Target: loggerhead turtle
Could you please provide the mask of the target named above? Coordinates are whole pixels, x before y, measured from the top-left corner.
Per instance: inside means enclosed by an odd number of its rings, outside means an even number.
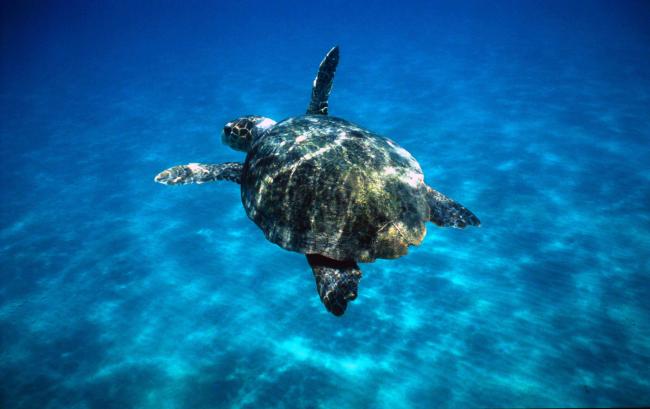
[[[337,317],[344,313],[348,302],[356,298],[361,272],[356,262],[371,262],[378,258],[396,258],[406,254],[409,245],[420,245],[426,231],[425,222],[430,221],[439,226],[461,228],[480,225],[479,219],[465,207],[425,184],[421,167],[411,154],[390,139],[373,133],[343,119],[328,116],[328,99],[339,57],[338,47],[334,47],[325,55],[313,84],[311,99],[306,115],[289,118],[279,122],[260,116],[245,116],[225,124],[221,140],[234,149],[247,153],[244,163],[202,164],[196,163],[172,167],[156,175],[155,181],[171,185],[227,180],[241,184],[241,199],[248,217],[258,225],[268,240],[286,249],[305,254],[316,280],[318,294],[327,309]]]

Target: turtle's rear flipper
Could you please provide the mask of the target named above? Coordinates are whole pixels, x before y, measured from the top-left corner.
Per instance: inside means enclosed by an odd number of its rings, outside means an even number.
[[[328,311],[337,316],[341,316],[345,312],[348,302],[356,299],[358,290],[358,283],[362,275],[358,265],[352,260],[341,261],[328,258],[318,254],[307,254],[307,260],[312,268],[314,276],[316,280],[317,290],[322,301]]]
[[[427,186],[427,199],[430,209],[430,221],[442,227],[450,227],[463,228],[467,226],[480,226],[480,221],[473,213],[457,202],[437,191]]]
[[[175,166],[160,173],[154,178],[156,182],[169,185],[197,183],[198,184],[220,180],[229,180],[237,183],[241,183],[241,174],[243,166],[242,163],[230,162],[219,164],[207,164],[193,163],[186,165]]]
[[[310,104],[306,114],[321,115],[328,115],[328,100],[332,87],[334,77],[339,58],[339,51],[338,46],[334,46],[327,54],[321,63],[316,78],[314,79]]]

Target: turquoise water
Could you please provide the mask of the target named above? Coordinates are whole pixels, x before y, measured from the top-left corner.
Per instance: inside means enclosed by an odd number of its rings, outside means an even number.
[[[82,2],[2,4],[0,123],[1,196],[0,213],[0,408],[246,408],[269,407],[368,408],[618,406],[650,405],[650,67],[650,8],[646,2],[381,3],[351,5],[336,1],[330,4],[270,3],[121,3],[89,6]],[[342,53],[330,101],[330,112],[396,140],[419,160],[428,183],[469,207],[482,220],[482,228],[461,230],[430,227],[423,243],[403,258],[363,264],[358,298],[339,319],[323,309],[306,259],[270,243],[244,213],[237,185],[228,182],[175,187],[155,184],[153,175],[172,165],[194,162],[214,163],[243,160],[243,155],[221,144],[219,132],[226,121],[250,113],[278,120],[305,112],[312,82],[323,53],[337,43]]]

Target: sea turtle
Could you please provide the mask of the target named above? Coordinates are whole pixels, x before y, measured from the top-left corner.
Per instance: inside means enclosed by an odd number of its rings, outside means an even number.
[[[277,122],[261,116],[245,116],[227,123],[222,134],[222,141],[234,149],[247,153],[244,163],[203,164],[195,163],[172,167],[157,175],[154,181],[172,185],[227,180],[241,184],[241,199],[247,215],[260,227],[267,239],[286,249],[305,254],[316,280],[318,294],[327,309],[336,316],[344,314],[348,302],[356,298],[361,272],[356,262],[371,262],[378,258],[397,258],[407,253],[408,246],[421,244],[426,231],[425,222],[430,221],[444,227],[479,226],[480,220],[463,206],[425,184],[421,167],[411,154],[390,139],[373,133],[344,119],[328,116],[328,99],[339,57],[339,47],[334,47],[325,55],[313,84],[311,101],[305,115],[293,117]]]

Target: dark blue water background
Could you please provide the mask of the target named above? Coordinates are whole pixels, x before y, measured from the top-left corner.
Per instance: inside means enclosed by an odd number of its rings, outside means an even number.
[[[0,407],[5,408],[215,408],[301,407],[346,408],[603,406],[650,404],[650,6],[648,2],[354,2],[52,2],[2,2],[0,96]],[[226,182],[173,188],[153,183],[154,174],[179,163],[236,161],[244,158],[220,143],[219,132],[226,121],[247,113],[279,119],[305,112],[318,62],[334,43],[341,46],[341,60],[330,102],[331,112],[398,141],[420,161],[428,183],[462,202],[483,220],[481,229],[453,230],[430,227],[424,243],[404,258],[364,265],[359,297],[341,319],[328,315],[317,296],[313,276],[303,256],[273,246],[244,214],[237,186]]]

